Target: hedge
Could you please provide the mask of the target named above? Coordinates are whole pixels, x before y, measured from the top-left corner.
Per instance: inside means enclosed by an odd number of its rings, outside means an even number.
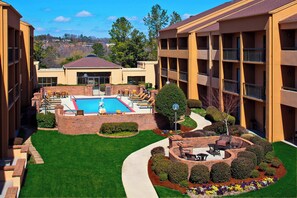
[[[211,168],[210,176],[212,181],[216,183],[226,182],[230,180],[231,176],[231,172],[230,167],[227,163],[223,162],[219,162],[219,163],[214,164]]]
[[[169,181],[173,182],[174,183],[180,183],[182,181],[187,180],[188,176],[188,166],[186,164],[178,162],[174,162],[169,166],[168,173],[168,177]]]
[[[154,165],[154,171],[159,177],[161,173],[165,173],[169,174],[168,173],[169,168],[173,162],[168,159],[164,158],[163,160],[157,161]]]
[[[243,157],[239,157],[239,158],[234,159],[231,164],[231,174],[233,178],[238,179],[245,179],[249,177],[251,173],[251,172],[254,168],[255,167],[253,162],[252,159],[247,158]]]
[[[45,128],[54,128],[55,126],[55,114],[48,112],[46,114],[40,113],[38,113],[36,117],[37,121],[38,127]]]
[[[138,124],[133,122],[122,122],[120,123],[103,123],[100,129],[100,132],[104,134],[110,134],[120,132],[137,132],[138,130]]]
[[[200,100],[192,99],[188,99],[187,102],[187,106],[190,108],[202,108],[202,102]]]
[[[193,183],[200,183],[198,184],[208,183],[210,179],[210,173],[208,169],[205,165],[196,165],[192,167],[190,177],[190,181]]]
[[[164,147],[160,146],[156,147],[151,150],[151,155],[153,156],[157,154],[160,154],[165,155],[165,152]]]
[[[212,122],[220,122],[224,120],[228,115],[227,113],[219,111],[216,107],[212,106],[208,106],[206,110],[206,114],[205,118],[211,121]],[[229,116],[227,120],[230,125],[234,125],[236,120],[234,116],[229,115]]]

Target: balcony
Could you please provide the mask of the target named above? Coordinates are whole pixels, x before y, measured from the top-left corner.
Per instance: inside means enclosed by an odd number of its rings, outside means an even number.
[[[168,70],[166,68],[162,68],[161,73],[161,75],[167,77],[168,73]]]
[[[19,48],[15,48],[14,51],[15,49],[15,61],[18,61],[19,59]]]
[[[179,72],[180,76],[179,79],[183,81],[188,81],[188,73],[186,72],[181,71]]]
[[[262,100],[265,100],[266,97],[265,92],[265,88],[262,86],[253,84],[245,83],[244,84],[244,95],[250,97]]]
[[[199,85],[210,86],[210,77],[205,73],[198,73],[198,77],[197,81]]]
[[[297,66],[297,48],[286,48],[282,50],[281,55],[281,63],[282,65],[286,65]]]
[[[198,49],[197,52],[197,58],[199,59],[206,60],[210,59],[208,57],[208,51],[210,50],[206,49]]]
[[[211,84],[212,88],[220,89],[219,88],[219,78],[213,77],[211,79]]]
[[[14,100],[14,92],[13,88],[9,90],[8,95],[8,105],[11,106],[13,104]]]
[[[178,74],[176,69],[170,69],[168,72],[168,78],[174,80],[178,80],[178,75],[176,74]]]
[[[238,61],[240,56],[239,56],[240,54],[239,49],[235,48],[224,48],[223,53],[223,59],[226,60],[233,60]]]
[[[14,48],[10,47],[8,49],[8,62],[11,63],[14,61],[13,49]]]
[[[17,98],[19,95],[19,84],[16,84],[15,87],[15,97]]]
[[[265,62],[266,60],[266,49],[262,48],[245,48],[244,51],[244,61],[253,62]]]
[[[223,87],[224,91],[226,91],[239,94],[239,85],[238,81],[226,79],[224,79],[223,82]]]
[[[292,107],[297,108],[297,88],[286,87],[282,87],[281,92],[281,104],[282,104]]]

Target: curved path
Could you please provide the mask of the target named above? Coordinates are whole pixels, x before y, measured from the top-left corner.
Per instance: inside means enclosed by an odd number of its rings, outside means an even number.
[[[149,178],[147,168],[148,162],[151,156],[151,150],[157,146],[161,146],[165,148],[165,155],[168,156],[169,154],[169,148],[168,150],[169,143],[168,138],[162,140],[147,146],[131,154],[124,160],[122,168],[122,180],[125,191],[128,198],[140,198],[138,197],[147,198],[159,198]],[[193,130],[201,129],[205,126],[210,125],[210,122],[206,120],[198,114],[192,112],[190,117],[197,122],[197,127]]]

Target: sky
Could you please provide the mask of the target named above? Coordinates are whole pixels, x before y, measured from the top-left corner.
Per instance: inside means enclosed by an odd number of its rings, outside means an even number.
[[[5,0],[5,2],[13,6],[22,16],[22,20],[29,23],[35,27],[35,35],[46,34],[50,34],[54,36],[62,36],[66,33],[79,35],[82,34],[86,36],[94,36],[100,38],[109,37],[108,31],[110,30],[113,23],[118,17],[126,17],[136,29],[147,34],[147,28],[144,24],[143,19],[151,10],[152,6],[159,4],[163,9],[167,10],[169,16],[174,10],[181,15],[182,19],[185,19],[192,15],[195,15],[216,6],[231,0],[105,0],[39,0]]]

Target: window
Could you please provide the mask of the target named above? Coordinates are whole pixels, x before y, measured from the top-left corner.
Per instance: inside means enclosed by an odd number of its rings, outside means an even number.
[[[145,76],[128,76],[128,84],[138,85],[138,84],[146,82],[145,81]]]
[[[57,77],[39,77],[38,80],[38,86],[41,87],[52,86],[56,86],[57,84]]]

